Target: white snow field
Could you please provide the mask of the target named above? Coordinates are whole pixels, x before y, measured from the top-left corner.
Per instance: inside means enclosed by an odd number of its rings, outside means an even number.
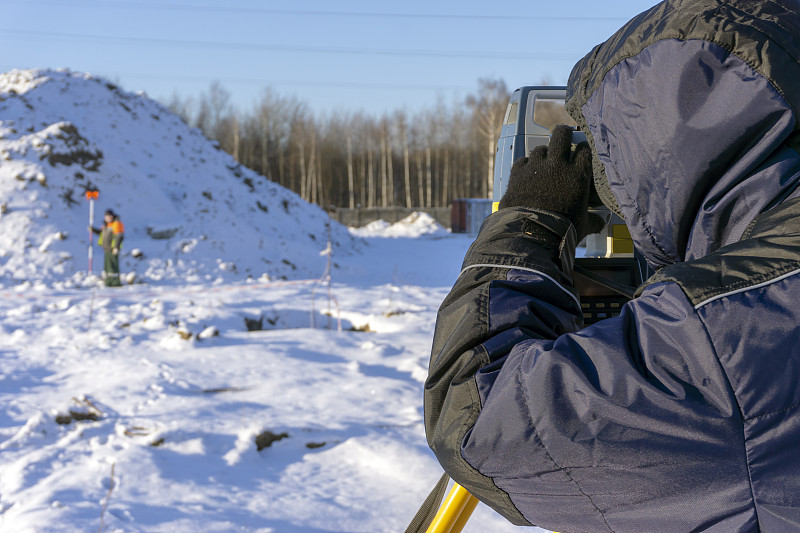
[[[470,237],[449,234],[423,214],[394,225],[379,224],[352,232],[332,222],[331,285],[321,279],[328,269],[326,213],[241,166],[158,104],[86,74],[42,70],[0,74],[0,532],[402,532],[441,472],[423,437],[422,395],[436,310],[458,274]],[[109,206],[121,212],[127,233],[122,271],[136,272],[138,282],[115,289],[102,287],[98,277],[102,254],[96,249],[94,275],[86,275],[88,207],[81,194],[88,183],[100,187],[99,212]],[[499,532],[516,530],[488,508],[479,505],[465,532]]]
[[[147,532],[247,531],[272,532],[401,532],[440,474],[440,468],[425,444],[421,399],[436,310],[456,275],[470,238],[453,236],[369,239],[360,257],[334,276],[329,307],[327,284],[305,280],[150,287],[144,285],[93,289],[5,290],[0,296],[0,532],[108,531]],[[465,532],[509,531],[515,529],[487,508],[479,505]],[[261,320],[262,331],[247,331],[245,320]],[[273,443],[258,452],[257,436]]]
[[[127,230],[121,258],[125,268],[147,283],[229,281],[263,277],[306,277],[319,274],[308,270],[327,238],[327,213],[303,201],[297,195],[241,165],[195,129],[145,95],[128,93],[99,77],[62,70],[16,70],[0,75],[0,287],[27,282],[68,288],[82,285],[86,281],[89,207],[84,195],[87,188],[98,187],[100,192],[96,203],[95,226],[100,226],[103,212],[109,207],[119,214]],[[341,225],[332,224],[331,234],[338,257],[357,251],[359,242]],[[102,254],[95,253],[94,265],[102,269]],[[134,249],[142,254],[133,258]]]

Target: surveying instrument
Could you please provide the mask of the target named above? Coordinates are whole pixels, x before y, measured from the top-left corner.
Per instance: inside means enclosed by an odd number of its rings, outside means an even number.
[[[589,325],[604,319],[618,316],[624,303],[633,298],[636,289],[651,273],[643,258],[636,254],[629,231],[623,220],[604,206],[591,206],[589,212],[601,216],[606,223],[600,233],[587,236],[578,246],[578,253],[585,249],[582,257],[577,257],[574,266],[573,283],[580,296],[584,325]],[[514,91],[508,104],[496,150],[493,183],[492,212],[497,211],[501,199],[507,188],[512,165],[519,159],[527,156],[536,146],[549,144],[550,129],[559,124],[575,124],[564,109],[567,87],[525,86]],[[461,533],[479,501],[456,482],[442,503],[449,478],[445,474],[428,497],[405,533]],[[573,144],[586,140],[585,134],[580,131],[573,131]],[[438,505],[438,511],[433,516],[433,508]]]

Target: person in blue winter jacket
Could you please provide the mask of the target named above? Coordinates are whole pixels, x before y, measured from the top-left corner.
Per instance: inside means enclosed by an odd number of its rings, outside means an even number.
[[[570,532],[800,531],[800,128],[800,1],[667,0],[639,15],[576,64],[568,81],[567,108],[589,141],[571,150],[571,129],[556,127],[550,145],[515,163],[500,210],[488,217],[464,261],[463,269],[438,314],[425,393],[425,425],[429,444],[449,476],[513,523]],[[592,186],[606,205],[624,218],[637,248],[656,271],[619,315],[582,329],[581,300],[571,284],[575,245],[593,227],[586,211]]]

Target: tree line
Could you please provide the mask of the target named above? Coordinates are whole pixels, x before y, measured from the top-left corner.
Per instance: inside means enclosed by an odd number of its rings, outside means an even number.
[[[439,207],[449,205],[454,198],[491,197],[495,149],[510,94],[503,79],[479,79],[476,91],[449,107],[440,102],[433,108],[411,114],[401,109],[378,117],[359,112],[315,116],[307,103],[292,96],[284,96],[267,87],[251,110],[243,111],[232,107],[230,93],[216,81],[198,98],[174,96],[166,105],[190,125],[198,128],[239,162],[300,195],[304,200],[326,207]]]

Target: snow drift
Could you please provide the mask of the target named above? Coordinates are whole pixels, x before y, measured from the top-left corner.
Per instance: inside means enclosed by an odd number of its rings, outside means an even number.
[[[388,223],[384,220],[376,220],[360,228],[350,228],[352,234],[364,237],[407,238],[414,238],[424,236],[445,236],[451,232],[442,226],[429,214],[422,212],[416,212],[393,224]]]

